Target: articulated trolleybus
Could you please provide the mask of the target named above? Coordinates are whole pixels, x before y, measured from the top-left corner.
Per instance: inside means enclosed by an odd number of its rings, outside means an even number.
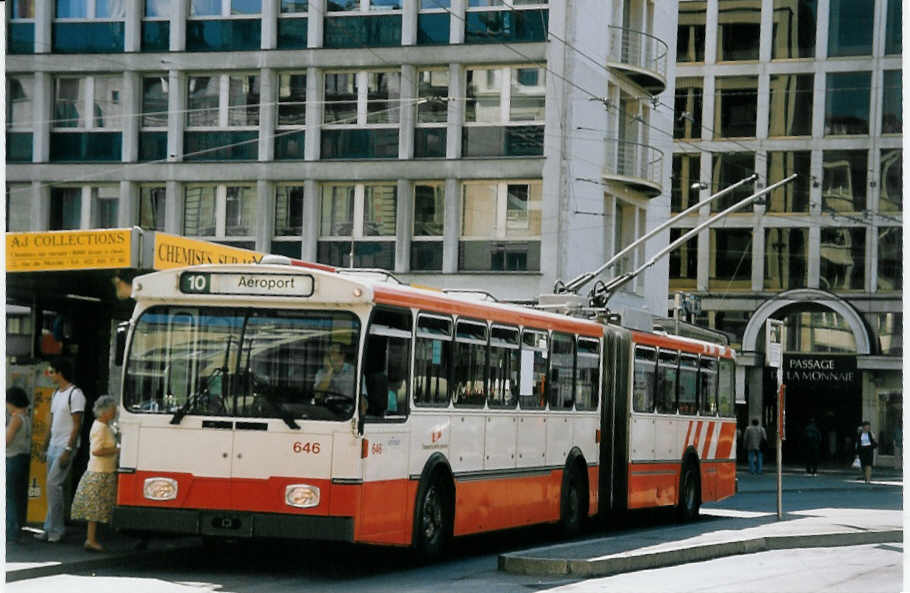
[[[676,507],[683,521],[697,516],[701,503],[730,497],[735,489],[734,352],[727,346],[682,337],[638,331],[579,317],[404,285],[378,275],[300,265],[206,265],[154,273],[134,279],[132,293],[137,302],[127,341],[120,422],[122,441],[114,524],[118,529],[235,538],[298,538],[413,547],[425,558],[437,557],[450,537],[540,523],[557,523],[570,535],[589,517],[648,507]]]

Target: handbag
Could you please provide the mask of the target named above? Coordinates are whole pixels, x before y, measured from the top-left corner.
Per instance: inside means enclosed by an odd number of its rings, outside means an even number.
[[[861,464],[860,459],[858,455],[856,455],[851,465],[852,469],[859,469],[861,468]]]

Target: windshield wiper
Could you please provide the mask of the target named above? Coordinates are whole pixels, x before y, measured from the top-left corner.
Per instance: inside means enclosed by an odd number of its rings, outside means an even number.
[[[250,371],[250,387],[255,390],[255,394],[261,396],[272,408],[276,410],[280,417],[289,428],[299,430],[300,426],[296,423],[293,415],[276,399],[272,390],[267,383],[260,381],[252,371]]]
[[[206,380],[201,390],[190,394],[185,403],[175,412],[170,421],[170,424],[179,425],[184,417],[192,410],[203,396],[209,396],[209,388],[212,381],[223,372],[223,368],[216,368]]]

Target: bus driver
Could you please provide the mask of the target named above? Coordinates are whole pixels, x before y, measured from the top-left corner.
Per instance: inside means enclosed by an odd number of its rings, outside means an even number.
[[[325,360],[324,367],[316,373],[314,388],[317,403],[327,395],[343,396],[354,400],[355,375],[353,366],[345,360],[343,345],[338,342],[331,342]]]

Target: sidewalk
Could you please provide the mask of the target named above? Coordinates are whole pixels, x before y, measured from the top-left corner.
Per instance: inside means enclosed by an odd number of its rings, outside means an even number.
[[[502,554],[499,558],[499,570],[517,574],[548,576],[570,575],[588,578],[707,560],[727,556],[779,549],[843,546],[903,541],[903,510],[821,508],[787,511],[787,493],[811,491],[902,489],[903,483],[902,473],[882,469],[874,471],[871,485],[859,480],[857,471],[823,470],[814,478],[795,468],[785,468],[782,483],[784,503],[784,520],[777,520],[775,499],[764,506],[773,510],[737,510],[736,498],[703,506],[700,520],[687,524],[671,524],[624,533]],[[767,468],[763,476],[752,476],[746,471],[737,472],[739,493],[777,493],[775,468]]]

